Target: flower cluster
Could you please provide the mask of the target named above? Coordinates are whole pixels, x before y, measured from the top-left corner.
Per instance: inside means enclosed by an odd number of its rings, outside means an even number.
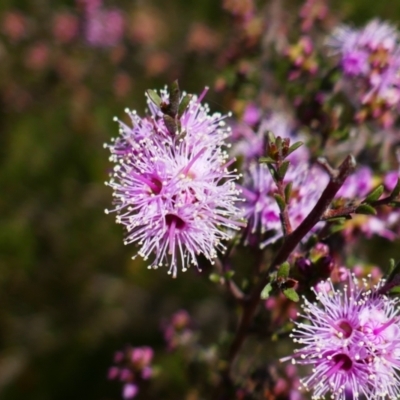
[[[305,300],[303,317],[305,322],[295,322],[296,326],[291,335],[295,343],[302,345],[293,355],[282,360],[291,359],[292,364],[312,365],[312,374],[300,382],[306,390],[313,389],[313,399],[320,399],[331,392],[331,398],[343,400],[349,395],[356,399],[363,397],[369,400],[380,398],[398,399],[400,394],[400,379],[398,374],[400,367],[400,321],[397,304],[400,301],[396,298],[390,298],[384,294],[384,280],[380,280],[376,285],[370,288],[367,280],[362,280],[362,284],[353,276],[342,290],[336,290],[328,279],[325,290],[314,291],[317,299],[316,303]]]
[[[123,399],[128,400],[134,398],[139,392],[140,385],[146,380],[150,379],[153,375],[153,368],[150,366],[153,358],[153,352],[152,348],[145,346],[141,347],[129,347],[124,351],[119,351],[114,354],[114,362],[117,365],[111,366],[108,372],[108,379],[118,379],[124,383],[123,390]]]
[[[156,92],[149,91],[147,96],[149,111],[148,117],[141,118],[134,112],[127,110],[133,124],[132,128],[120,121],[120,137],[107,146],[111,153],[110,160],[116,164],[108,184],[113,190],[115,208],[117,223],[123,224],[128,232],[124,243],[138,243],[140,247],[138,254],[147,260],[151,253],[155,253],[155,258],[148,268],[157,268],[163,265],[169,265],[169,273],[176,277],[179,259],[184,271],[190,263],[198,266],[197,255],[201,254],[212,262],[217,255],[217,251],[225,249],[223,241],[231,238],[234,231],[245,224],[241,220],[242,212],[237,206],[239,192],[235,185],[235,181],[238,177],[237,172],[227,170],[232,161],[228,161],[228,155],[225,148],[225,140],[231,132],[224,122],[225,116],[218,113],[211,114],[207,105],[202,105],[201,100],[206,91],[199,97],[179,94],[179,88],[174,88],[170,93],[166,90],[161,91],[159,96]]]
[[[277,187],[266,164],[260,164],[258,159],[265,154],[266,146],[266,138],[268,131],[272,131],[276,136],[294,141],[301,139],[301,135],[297,133],[289,117],[277,112],[261,120],[256,131],[245,123],[235,128],[236,134],[239,139],[233,148],[234,154],[242,156],[245,168],[243,182],[239,186],[245,199],[245,215],[248,222],[248,229],[247,240],[251,241],[255,233],[259,232],[263,235],[268,232],[267,238],[260,243],[262,247],[274,242],[283,235],[280,218],[280,211],[274,195],[277,191]],[[308,160],[309,154],[305,147],[301,147],[288,156],[291,164],[285,176],[285,183],[292,183],[292,194],[288,206],[288,213],[291,224],[294,229],[303,221],[316,203],[328,181],[328,176],[323,170],[316,166],[310,167]]]
[[[190,343],[193,339],[194,334],[191,327],[192,323],[192,320],[189,314],[186,310],[180,310],[173,314],[169,321],[163,326],[164,338],[167,344],[169,350],[174,350],[181,346],[184,346]]]
[[[243,184],[241,187],[244,196],[246,200],[245,205],[245,215],[249,222],[248,227],[250,235],[254,234],[259,231],[263,234],[267,232],[272,233],[261,244],[262,248],[283,236],[280,218],[280,211],[274,195],[277,191],[277,187],[266,164],[250,164],[249,169],[245,175]],[[312,209],[318,200],[324,188],[328,182],[328,176],[324,171],[317,167],[310,167],[307,162],[300,162],[302,163],[290,165],[284,181],[292,184],[292,194],[288,206],[288,213],[293,229],[297,228]]]
[[[399,34],[394,26],[378,20],[373,20],[361,29],[353,29],[347,26],[341,26],[334,31],[328,43],[340,59],[340,67],[346,79],[345,87],[349,88],[349,93],[356,103],[361,106],[357,115],[357,120],[361,122],[367,119],[376,119],[385,127],[393,125],[400,97],[400,59]]]

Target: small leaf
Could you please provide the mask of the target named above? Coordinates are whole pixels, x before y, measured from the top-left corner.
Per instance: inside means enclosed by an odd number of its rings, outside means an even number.
[[[174,135],[176,131],[177,125],[175,119],[168,115],[164,115],[163,118],[165,125],[167,128],[168,132],[172,135]]]
[[[277,172],[273,165],[269,164],[267,164],[268,169],[275,183],[276,182],[278,181],[278,177]]]
[[[275,143],[279,153],[280,149],[281,151],[282,145],[282,139],[279,135],[278,137],[276,137]]]
[[[389,276],[392,273],[396,265],[395,259],[391,258],[389,261]]]
[[[284,290],[283,293],[285,296],[285,297],[294,302],[298,302],[299,301],[299,297],[297,293],[293,288],[289,288]]]
[[[227,271],[224,275],[225,278],[229,280],[234,276],[235,272],[236,271]]]
[[[263,289],[260,296],[262,300],[263,299],[264,300],[268,298],[272,290],[272,285],[270,281]]]
[[[168,113],[171,117],[175,117],[178,112],[179,102],[180,98],[180,94],[179,85],[177,80],[176,80],[170,85],[169,104],[170,102],[169,107]]]
[[[284,160],[278,170],[278,175],[281,180],[283,180],[287,172],[288,168],[290,164],[290,162],[286,160],[285,162]]]
[[[356,214],[372,215],[376,215],[376,210],[371,206],[367,204],[360,204],[355,211]]]
[[[285,210],[286,204],[283,198],[278,194],[274,194],[274,197],[277,202],[279,208],[282,213]]]
[[[364,201],[366,203],[371,203],[379,199],[382,194],[384,190],[384,189],[383,185],[379,185],[378,187],[373,190],[369,193]]]
[[[397,181],[396,185],[391,194],[392,198],[397,198],[399,196],[400,192],[400,177]]]
[[[387,283],[388,282],[392,281],[395,277],[396,275],[400,274],[400,261],[396,263],[395,262],[395,260],[391,259],[390,261],[391,265],[391,269],[389,275],[387,279]],[[392,264],[396,264],[393,267]]]
[[[290,270],[290,265],[288,262],[284,262],[279,268],[277,272],[278,279],[279,278],[288,278]]]
[[[209,277],[210,281],[212,281],[214,283],[219,283],[221,278],[220,275],[219,275],[215,273],[211,273]]]
[[[329,230],[329,235],[332,235],[343,230],[345,227],[346,226],[342,223],[335,223],[334,225],[333,223]]]
[[[283,141],[283,150],[285,150],[285,156],[287,153],[288,149],[290,145],[290,139],[288,138],[284,138]]]
[[[275,136],[272,131],[267,131],[266,133],[267,139],[269,143],[274,143],[274,145],[276,140]]]
[[[179,105],[178,114],[179,119],[183,114],[187,108],[189,104],[192,97],[192,95],[188,94],[184,96]]]
[[[159,107],[161,106],[162,100],[160,96],[158,95],[156,91],[150,89],[146,91],[149,98],[153,103]]]
[[[259,160],[260,163],[276,163],[276,161],[270,157],[261,157]]]
[[[289,182],[285,187],[284,192],[285,196],[285,200],[287,204],[289,203],[292,191],[292,182]]]
[[[333,222],[342,224],[345,223],[346,220],[351,219],[352,219],[350,214],[349,216],[344,216],[328,218],[325,221],[333,223]]]
[[[289,148],[287,155],[289,155],[303,145],[303,142],[299,141],[297,143],[296,141],[293,145],[292,144]]]

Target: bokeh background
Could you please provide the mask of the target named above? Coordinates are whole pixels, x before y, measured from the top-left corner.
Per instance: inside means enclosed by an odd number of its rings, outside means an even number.
[[[227,112],[232,103],[232,92],[229,87],[230,66],[225,55],[235,33],[232,14],[226,10],[253,3],[245,0],[135,0],[105,1],[93,12],[85,1],[1,0],[0,5],[0,204],[1,216],[0,243],[0,399],[58,400],[75,399],[117,400],[122,397],[120,384],[106,380],[107,369],[111,365],[114,351],[127,344],[152,346],[157,352],[155,363],[168,371],[168,379],[161,373],[155,382],[155,390],[145,398],[177,399],[189,389],[181,362],[167,354],[160,326],[163,320],[180,308],[188,309],[203,332],[205,340],[211,343],[224,323],[225,305],[209,282],[207,273],[200,274],[192,270],[173,280],[163,271],[148,271],[140,260],[131,260],[136,248],[122,246],[122,228],[115,224],[113,216],[103,214],[111,199],[110,189],[104,186],[110,166],[103,144],[117,134],[118,128],[112,117],[124,118],[124,108],[129,107],[143,113],[145,106],[144,90],[148,88],[159,88],[177,78],[186,91],[199,93],[205,85],[211,87],[207,99],[214,111]],[[392,1],[352,0],[335,0],[332,9],[340,19],[359,25],[376,16],[400,24],[400,3]],[[302,1],[281,0],[288,19],[287,33]],[[260,11],[271,2],[266,0],[257,2]],[[262,15],[262,21],[268,24],[268,15]]]

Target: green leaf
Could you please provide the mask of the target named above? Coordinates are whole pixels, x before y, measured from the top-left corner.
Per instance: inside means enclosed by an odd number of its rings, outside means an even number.
[[[179,119],[183,114],[187,108],[189,104],[192,97],[192,95],[188,94],[184,96],[179,105],[178,114]]]
[[[343,224],[346,220],[351,219],[351,216],[347,217],[341,216],[339,217],[334,217],[326,219],[325,221],[333,223],[333,222]]]
[[[376,215],[376,210],[371,206],[367,204],[360,204],[355,211],[356,214],[375,215]]]
[[[391,258],[389,261],[389,276],[392,273],[396,265],[395,259]]]
[[[276,163],[276,161],[270,157],[261,157],[259,160],[260,163]]]
[[[390,293],[392,294],[396,294],[400,293],[400,286],[397,286],[395,287],[391,289],[390,288]]]
[[[278,175],[281,180],[283,180],[287,172],[288,168],[290,164],[291,163],[287,160],[284,160],[278,170]]]
[[[303,142],[299,141],[297,142],[296,142],[292,145],[289,147],[287,155],[289,155],[303,145]]]
[[[283,293],[288,299],[293,301],[294,302],[298,302],[299,300],[299,296],[296,291],[292,288],[291,288],[283,290]]]
[[[278,150],[279,151],[282,147],[282,139],[279,135],[278,137],[276,137],[275,143]]]
[[[174,135],[176,131],[177,127],[177,125],[175,119],[170,116],[165,114],[163,117],[164,122],[170,134]]]
[[[343,129],[341,130],[337,130],[331,133],[332,137],[333,138],[337,140],[344,140],[348,138],[349,136],[349,130],[347,129]]]
[[[278,181],[278,175],[276,170],[273,165],[269,164],[267,164],[268,169],[271,174],[272,177],[275,183],[276,182]]]
[[[384,190],[384,186],[383,185],[379,185],[378,187],[373,190],[369,193],[364,201],[366,203],[371,203],[379,199],[382,194]]]
[[[267,131],[266,134],[267,138],[269,143],[275,143],[276,141],[275,135],[274,135],[272,131]]]
[[[219,283],[221,278],[219,274],[215,273],[211,273],[209,277],[210,281],[212,281],[214,283]]]
[[[286,204],[283,198],[278,194],[274,194],[274,197],[277,202],[279,208],[282,213],[285,210]]]
[[[169,104],[170,102],[169,107],[168,113],[171,117],[175,117],[178,112],[179,103],[180,97],[180,92],[179,87],[178,80],[176,80],[170,85]]]
[[[289,262],[284,262],[279,268],[277,272],[278,279],[279,278],[288,278],[290,270],[290,266]]]
[[[150,89],[146,91],[149,98],[153,103],[159,107],[161,106],[162,100],[160,96],[158,95],[156,91]]]
[[[270,281],[263,289],[260,296],[262,300],[263,299],[264,300],[268,298],[272,290],[272,285]]]
[[[236,271],[227,271],[224,275],[225,278],[229,280],[234,276],[235,272]]]
[[[400,274],[400,261],[396,263],[394,259],[391,259],[390,262],[390,270],[389,275],[386,281],[388,282],[392,281],[395,277],[396,275]]]
[[[285,197],[285,201],[287,204],[289,203],[292,191],[292,182],[289,182],[285,187],[284,191]]]
[[[332,225],[329,230],[329,234],[332,235],[343,230],[345,227],[346,226],[342,223],[335,223],[337,224],[332,224]]]

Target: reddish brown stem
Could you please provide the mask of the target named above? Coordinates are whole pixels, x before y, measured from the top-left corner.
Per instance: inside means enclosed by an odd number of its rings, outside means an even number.
[[[277,183],[278,193],[281,197],[281,198],[285,199],[285,206],[283,210],[280,210],[280,218],[284,235],[285,237],[292,233],[292,228],[290,220],[287,206],[285,197],[285,193],[283,180],[279,180]]]
[[[225,278],[224,276],[224,282],[227,289],[234,299],[238,301],[239,303],[244,301],[245,296],[243,292],[242,291],[231,278]],[[229,271],[230,270],[226,265],[226,264],[223,260],[217,259],[216,258],[215,265],[218,271],[221,275]]]

